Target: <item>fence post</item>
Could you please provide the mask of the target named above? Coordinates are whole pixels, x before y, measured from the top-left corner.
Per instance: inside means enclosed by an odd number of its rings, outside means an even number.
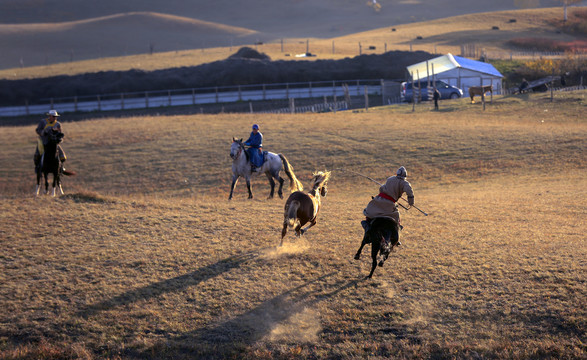
[[[194,106],[196,103],[195,90],[196,89],[192,88],[192,102]]]
[[[309,97],[312,98],[312,82],[309,82]]]
[[[149,108],[149,102],[148,91],[145,91],[145,107],[148,108]]]
[[[100,95],[97,95],[97,101],[98,107],[98,111],[101,111],[101,100]]]
[[[121,93],[121,110],[124,110],[124,93]]]
[[[554,76],[554,72],[555,70],[553,66],[552,71],[550,87],[551,98],[550,101],[553,102],[553,90]]]
[[[368,111],[369,105],[368,88],[365,84],[364,90],[365,102],[365,110]]]
[[[415,112],[415,105],[416,97],[415,92],[416,90],[415,85],[413,79],[413,72],[411,72],[410,77],[412,88],[412,112]]]
[[[28,99],[25,99],[25,111],[26,115],[30,115],[29,110],[29,104]]]
[[[252,102],[249,102],[250,112],[251,113],[253,113],[253,107]]]
[[[168,90],[168,106],[171,106],[172,104],[171,94],[171,90]]]
[[[219,100],[218,87],[215,87],[215,93],[216,103],[219,103]]]
[[[293,114],[295,113],[295,99],[293,98],[289,98],[289,101],[290,113]]]
[[[263,91],[263,100],[266,100],[266,86],[264,83],[262,87]]]
[[[78,105],[77,96],[74,96],[74,111],[77,112],[78,110]]]
[[[242,101],[241,85],[238,85],[238,100],[241,101]]]

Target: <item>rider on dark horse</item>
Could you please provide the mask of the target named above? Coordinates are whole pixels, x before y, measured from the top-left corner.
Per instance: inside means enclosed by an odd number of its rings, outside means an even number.
[[[57,119],[60,115],[58,114],[56,110],[50,110],[47,114],[48,118],[41,120],[36,129],[36,132],[39,136],[38,142],[34,156],[35,171],[37,172],[40,171],[40,167],[43,153],[45,146],[49,143],[50,131],[62,133],[61,124]],[[57,145],[57,149],[59,156],[59,158],[62,164],[67,160],[66,156],[63,150],[60,145]]]
[[[249,155],[251,164],[251,171],[254,172],[263,165],[264,159],[262,147],[263,136],[261,132],[259,132],[259,127],[256,123],[252,127],[252,131],[248,140],[243,144],[250,147],[247,150]]]
[[[372,221],[376,218],[380,217],[391,218],[398,224],[398,228],[401,229],[400,216],[396,203],[405,192],[407,195],[409,206],[414,206],[414,192],[409,182],[405,180],[407,176],[407,171],[402,165],[397,171],[396,176],[389,177],[384,185],[380,187],[379,194],[372,199],[362,213],[367,217],[361,223],[366,233]],[[398,245],[402,244],[398,240]]]

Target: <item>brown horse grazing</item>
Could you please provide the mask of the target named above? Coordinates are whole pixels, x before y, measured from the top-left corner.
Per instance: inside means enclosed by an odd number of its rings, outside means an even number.
[[[282,246],[284,236],[286,235],[288,227],[293,227],[297,236],[303,235],[308,229],[316,224],[316,219],[321,207],[321,196],[326,196],[327,192],[327,181],[329,180],[331,171],[320,171],[313,174],[312,185],[312,190],[307,194],[300,191],[293,192],[287,200],[284,209],[284,219],[281,240],[279,246]],[[310,223],[305,229],[301,227],[310,221]]]
[[[354,258],[355,260],[359,260],[362,249],[366,244],[371,243],[371,250],[372,263],[370,272],[367,278],[371,278],[374,272],[378,262],[378,254],[379,256],[379,267],[383,266],[384,262],[388,258],[389,254],[399,242],[399,227],[396,221],[390,218],[379,217],[372,220],[369,229],[365,234],[362,242]]]
[[[483,100],[484,98],[484,94],[488,92],[492,93],[493,89],[492,85],[489,85],[485,86],[473,86],[469,88],[469,95],[471,99],[471,103],[475,103],[474,98],[474,96],[478,95],[482,97]]]

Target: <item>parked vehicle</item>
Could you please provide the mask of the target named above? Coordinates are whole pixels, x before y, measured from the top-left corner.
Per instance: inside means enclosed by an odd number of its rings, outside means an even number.
[[[436,80],[436,87],[439,91],[441,96],[440,99],[454,99],[459,98],[463,96],[463,91],[456,87],[449,85],[441,80]],[[403,82],[401,85],[401,89],[403,96],[405,102],[412,102],[413,92],[412,88],[414,83],[408,82]],[[416,83],[417,87],[420,88],[421,99],[422,101],[431,100],[432,98],[432,91],[430,92],[430,100],[427,87],[428,86],[428,82],[424,80]],[[433,82],[430,82],[430,88],[432,89],[434,86]]]

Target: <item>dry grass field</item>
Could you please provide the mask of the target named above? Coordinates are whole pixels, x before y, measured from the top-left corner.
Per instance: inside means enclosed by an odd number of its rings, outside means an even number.
[[[544,94],[494,99],[485,112],[463,99],[441,102],[441,112],[430,111],[429,105],[384,107],[357,112],[287,115],[208,115],[63,121],[70,170],[78,171],[78,176],[64,180],[65,197],[34,196],[32,157],[35,139],[33,126],[4,127],[0,167],[0,359],[127,359],[233,358],[238,359],[458,358],[477,359],[577,359],[585,357],[587,318],[585,216],[587,209],[587,124],[585,120],[587,92],[557,94],[552,104]],[[312,171],[345,167],[382,181],[401,165],[405,165],[416,194],[416,205],[430,214],[427,218],[413,209],[403,213],[402,247],[367,281],[370,245],[359,261],[352,260],[362,237],[362,210],[378,186],[348,172],[334,170],[318,224],[300,239],[288,233],[282,248],[278,248],[284,200],[267,198],[268,182],[259,176],[253,183],[254,200],[247,200],[244,182],[238,183],[233,201],[227,201],[230,183],[230,138],[248,136],[251,123],[260,123],[267,150],[285,154],[306,187]]]
[[[380,54],[387,50],[418,50],[442,54],[446,53],[461,54],[461,45],[472,44],[488,51],[510,51],[507,41],[518,38],[537,38],[550,39],[562,42],[576,40],[577,37],[562,33],[553,24],[561,19],[562,8],[547,8],[492,12],[464,15],[429,21],[387,26],[374,30],[332,37],[328,34],[317,34],[312,38],[283,37],[283,51],[280,38],[257,46],[250,42],[246,44],[270,56],[272,60],[286,60],[313,61],[323,59],[341,59],[366,54]],[[202,48],[200,39],[195,36],[193,50],[169,51],[149,54],[109,57],[80,61],[69,61],[71,46],[62,49],[63,62],[51,65],[18,67],[0,70],[0,79],[17,79],[81,74],[103,71],[122,71],[137,69],[148,71],[187,66],[194,66],[225,59],[237,51],[239,46],[224,45],[216,47],[210,46]],[[140,31],[130,27],[136,24],[136,18],[149,19],[144,22],[160,28],[159,36],[169,36],[170,31],[176,29],[189,29],[189,34],[205,29],[202,35],[207,40],[232,36],[239,29],[156,14],[134,14],[72,23],[66,26],[76,26],[76,35],[90,33],[92,29],[106,29],[110,32],[130,33],[134,39],[140,39]],[[16,25],[0,25],[0,38],[30,45],[31,41],[20,39],[14,35]],[[102,42],[96,36],[103,36],[103,30],[86,42],[96,48]],[[247,39],[256,36],[246,29],[240,29],[240,37]],[[307,49],[318,57],[296,58],[296,54],[305,53]],[[44,25],[38,26],[52,26],[52,31],[56,31],[67,25]],[[569,8],[569,18],[582,8]],[[73,35],[52,35],[67,39]],[[142,41],[146,49],[148,43],[146,39]],[[30,30],[37,39],[41,36]],[[37,54],[35,58],[42,58],[43,54]],[[40,45],[34,49],[40,50],[44,48]],[[496,25],[500,30],[491,30]],[[374,46],[375,50],[369,50],[369,46]],[[117,36],[111,33],[110,38]]]

